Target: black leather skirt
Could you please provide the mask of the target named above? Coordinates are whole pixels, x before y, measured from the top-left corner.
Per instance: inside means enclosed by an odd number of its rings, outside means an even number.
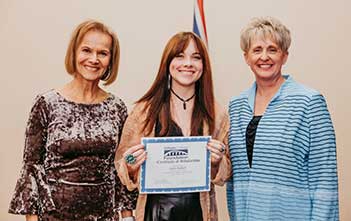
[[[203,221],[202,213],[199,196],[199,193],[182,193],[180,194],[149,194],[147,197],[147,204],[146,202],[144,221]]]

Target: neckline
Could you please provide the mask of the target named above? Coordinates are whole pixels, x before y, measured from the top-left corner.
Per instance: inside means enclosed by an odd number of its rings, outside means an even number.
[[[104,104],[108,102],[113,96],[112,94],[108,92],[108,96],[103,100],[99,102],[95,103],[83,103],[77,102],[70,100],[62,95],[62,94],[55,89],[53,89],[53,92],[59,97],[66,102],[69,103],[76,105],[83,106],[99,106]]]
[[[257,85],[255,80],[255,82],[252,85],[247,91],[247,94],[246,94],[248,101],[250,107],[253,112],[254,110],[255,102]],[[280,87],[273,97],[272,98],[269,103],[278,98],[281,94],[285,87],[290,84],[293,80],[291,76],[286,74],[282,74],[282,75],[285,80],[280,86]]]
[[[177,98],[181,101],[183,102],[183,109],[186,110],[186,103],[194,98],[196,93],[195,93],[190,97],[186,99],[185,99],[181,97],[171,88],[170,89],[170,90],[176,97]]]

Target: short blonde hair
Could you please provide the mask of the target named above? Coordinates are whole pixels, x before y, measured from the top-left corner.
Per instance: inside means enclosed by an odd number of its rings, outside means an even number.
[[[291,38],[289,29],[285,26],[277,19],[270,17],[257,17],[252,19],[246,27],[241,31],[240,42],[241,49],[245,52],[247,52],[251,46],[251,42],[255,37],[272,38],[275,42],[280,48],[284,52],[288,52],[291,42]]]
[[[67,50],[65,60],[65,65],[66,69],[69,74],[74,75],[76,71],[76,52],[79,45],[82,41],[86,33],[92,30],[101,32],[110,36],[112,40],[112,45],[110,49],[111,56],[108,71],[111,73],[104,74],[103,79],[100,79],[105,81],[104,85],[108,85],[112,83],[116,80],[118,72],[120,54],[120,50],[119,41],[115,33],[104,24],[95,20],[88,20],[78,25],[72,34]]]

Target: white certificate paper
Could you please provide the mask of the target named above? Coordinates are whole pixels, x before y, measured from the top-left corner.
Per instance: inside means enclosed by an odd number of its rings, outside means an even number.
[[[172,193],[195,192],[210,191],[210,172],[211,168],[210,157],[210,152],[207,148],[207,144],[211,137],[209,136],[194,136],[192,137],[168,137],[146,138],[142,138],[142,142],[145,146],[145,150],[147,151],[147,160],[142,164],[141,168],[140,193]]]

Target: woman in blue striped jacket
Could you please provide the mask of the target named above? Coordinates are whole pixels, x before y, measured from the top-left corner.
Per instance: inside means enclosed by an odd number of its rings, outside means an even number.
[[[228,207],[231,220],[247,221],[306,220],[339,220],[338,203],[338,185],[336,159],[336,150],[334,130],[324,97],[317,91],[304,86],[296,82],[288,75],[282,75],[281,70],[288,57],[288,50],[291,42],[290,31],[275,18],[254,18],[241,33],[241,47],[244,52],[245,59],[254,74],[256,81],[251,88],[232,99],[229,106],[230,122],[229,142],[233,173],[233,178],[227,183],[227,193]]]

